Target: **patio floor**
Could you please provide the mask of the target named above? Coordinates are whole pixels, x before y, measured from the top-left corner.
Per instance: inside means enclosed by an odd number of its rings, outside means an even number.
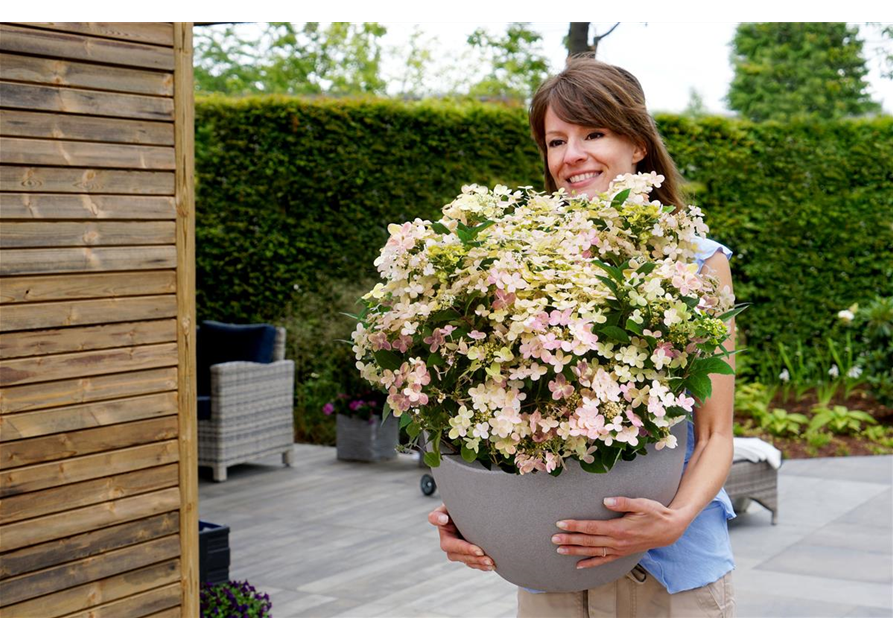
[[[231,467],[227,483],[213,483],[203,468],[200,477],[200,518],[230,527],[231,579],[246,580],[271,596],[274,617],[515,617],[517,589],[494,573],[482,573],[448,561],[439,549],[437,533],[425,517],[441,500],[421,495],[419,482],[423,472],[414,456],[400,455],[397,460],[378,464],[337,462],[334,448],[296,444],[294,468],[261,464]],[[779,471],[779,523],[771,527],[769,512],[755,504],[729,524],[737,566],[734,577],[739,617],[893,617],[893,456],[787,460]]]

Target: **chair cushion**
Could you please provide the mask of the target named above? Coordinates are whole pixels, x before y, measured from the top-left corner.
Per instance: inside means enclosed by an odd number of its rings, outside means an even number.
[[[229,324],[212,321],[203,321],[197,333],[197,396],[210,396],[210,367],[215,364],[234,361],[243,361],[263,363],[273,362],[276,328],[268,324]]]
[[[197,396],[197,420],[210,420],[211,416],[211,396]]]

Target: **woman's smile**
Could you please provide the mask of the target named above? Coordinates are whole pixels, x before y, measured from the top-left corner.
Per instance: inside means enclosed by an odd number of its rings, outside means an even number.
[[[636,172],[636,165],[645,155],[644,147],[635,144],[628,138],[608,129],[571,123],[560,119],[549,106],[546,112],[545,121],[548,167],[558,188],[564,188],[568,193],[592,197],[607,190],[611,182],[619,175]]]

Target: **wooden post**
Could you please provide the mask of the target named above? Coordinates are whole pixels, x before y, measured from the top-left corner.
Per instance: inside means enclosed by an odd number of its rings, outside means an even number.
[[[174,73],[176,221],[177,257],[178,355],[179,448],[179,471],[181,496],[180,523],[182,606],[181,613],[182,617],[199,617],[198,514],[196,383],[195,322],[195,252],[194,239],[195,217],[194,194],[194,105],[192,23],[174,23],[175,68]]]

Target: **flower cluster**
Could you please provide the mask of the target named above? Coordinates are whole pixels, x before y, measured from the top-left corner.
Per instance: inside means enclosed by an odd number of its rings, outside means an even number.
[[[205,618],[269,618],[272,605],[268,595],[264,593],[258,593],[256,589],[246,581],[242,582],[231,581],[216,585],[209,583],[205,583],[201,586],[200,595],[200,617]]]
[[[423,220],[389,225],[390,237],[374,264],[384,280],[363,298],[365,306],[352,337],[361,377],[385,390],[389,407],[413,437],[424,429],[434,449],[427,462],[437,465],[442,441],[447,441],[466,458],[516,472],[559,472],[568,458],[576,458],[589,471],[607,471],[621,455],[629,460],[651,442],[659,448],[676,446],[670,427],[686,418],[695,402],[710,396],[709,374],[733,372],[716,351],[730,334],[725,322],[740,311],[727,287],[720,291],[715,277],[699,273],[694,258],[697,240],[708,232],[698,208],[677,211],[647,197],[664,179],[654,173],[619,176],[605,195],[593,198],[538,193],[529,188],[465,186],[437,223]]]
[[[369,393],[351,396],[347,394],[341,393],[334,399],[323,406],[322,410],[325,415],[331,415],[336,413],[351,417],[358,418],[365,420],[370,420],[380,412],[381,404],[378,393]]]

